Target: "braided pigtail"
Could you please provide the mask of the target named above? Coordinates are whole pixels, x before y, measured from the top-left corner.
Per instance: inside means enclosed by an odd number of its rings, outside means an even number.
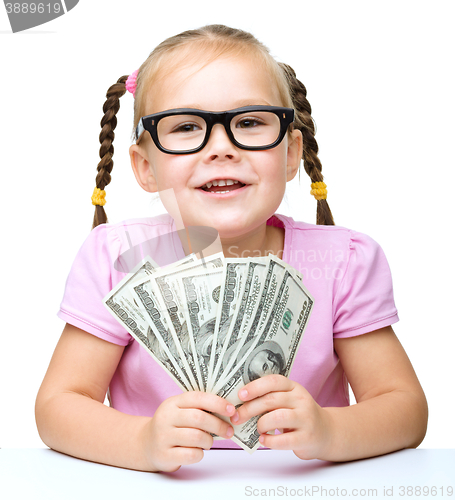
[[[315,127],[311,115],[311,107],[306,97],[307,93],[305,86],[296,77],[295,71],[288,65],[282,63],[278,63],[284,72],[289,84],[291,96],[296,113],[294,125],[297,129],[301,131],[303,138],[303,157],[304,167],[312,182],[321,184],[312,185],[313,191],[317,200],[317,225],[335,225],[331,211],[325,197],[326,192],[322,172],[322,165],[318,156],[318,145],[315,138]],[[316,195],[317,191],[320,194],[324,193],[323,197]]]
[[[126,90],[125,83],[129,75],[122,77],[113,85],[107,90],[106,99],[103,108],[104,115],[101,121],[101,125],[102,129],[99,138],[101,145],[99,154],[101,159],[97,167],[98,173],[96,177],[96,187],[92,198],[92,202],[95,206],[95,211],[92,229],[99,225],[107,222],[107,216],[103,207],[105,203],[104,199],[105,195],[104,189],[111,181],[111,174],[113,166],[113,161],[112,159],[114,151],[113,142],[115,136],[114,131],[117,125],[117,120],[116,115],[120,108],[120,98],[125,94]]]

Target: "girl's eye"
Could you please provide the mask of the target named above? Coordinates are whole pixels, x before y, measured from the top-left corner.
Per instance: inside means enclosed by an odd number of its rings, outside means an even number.
[[[179,126],[174,127],[171,133],[186,133],[193,132],[197,131],[201,129],[199,125],[195,123],[184,123],[182,124],[177,125]]]
[[[240,119],[236,125],[237,128],[245,128],[243,129],[253,128],[263,124],[263,122],[257,118],[249,117],[242,117],[244,118]]]

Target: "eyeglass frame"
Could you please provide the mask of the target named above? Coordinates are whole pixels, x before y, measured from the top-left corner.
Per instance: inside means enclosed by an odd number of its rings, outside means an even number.
[[[158,149],[164,153],[171,154],[192,154],[201,151],[208,143],[212,129],[215,124],[222,124],[231,142],[240,149],[254,151],[271,149],[277,146],[283,139],[289,127],[294,121],[294,117],[295,113],[293,108],[256,105],[258,106],[247,106],[221,112],[217,112],[205,111],[193,108],[178,108],[160,112],[145,116],[140,119],[135,131],[136,145],[145,130],[149,132],[153,141]],[[158,124],[161,119],[179,114],[191,115],[201,117],[205,122],[207,127],[204,138],[200,146],[189,150],[177,151],[166,149],[159,142],[157,130]],[[233,118],[238,115],[250,112],[271,112],[278,116],[280,120],[280,131],[277,139],[269,145],[263,146],[247,146],[236,141],[230,128],[230,124]]]

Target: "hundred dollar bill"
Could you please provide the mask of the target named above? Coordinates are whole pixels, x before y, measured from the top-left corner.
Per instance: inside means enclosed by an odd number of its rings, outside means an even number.
[[[147,317],[144,315],[131,293],[129,287],[130,282],[142,278],[150,276],[160,268],[151,258],[147,256],[102,300],[107,309],[124,327],[147,351],[160,366],[169,372],[172,377],[183,390],[190,390],[190,385],[185,375],[165,344],[149,324]]]
[[[185,361],[185,357],[181,343],[181,339],[178,339],[173,329],[170,325],[166,314],[166,310],[164,306],[157,296],[149,280],[142,280],[131,285],[130,288],[135,296],[139,299],[148,317],[148,321],[156,333],[156,337],[161,344],[166,347],[166,352],[170,353],[174,361],[174,365],[177,365],[184,374],[189,382],[189,391],[194,387],[195,381],[192,377],[188,366]]]
[[[157,266],[154,272],[158,272],[164,270],[169,270],[177,267],[182,266],[188,263],[196,261],[197,259],[196,255],[193,253],[179,260],[168,265],[163,268]],[[145,273],[141,273],[131,279],[128,283],[131,292],[133,285],[140,282],[151,273],[143,274]]]
[[[184,296],[186,304],[185,315],[190,341],[201,377],[202,390],[207,391],[209,371],[209,361],[215,334],[215,326],[220,294],[221,282],[224,275],[224,268],[217,268],[212,270],[202,271],[196,274],[194,271],[179,278],[179,284]]]
[[[159,342],[160,345],[165,345],[173,356],[174,364],[178,365],[190,383],[188,385],[190,391],[193,386],[188,375],[188,367],[185,363],[181,347],[177,340],[172,335],[174,329],[170,329],[165,315],[163,315],[163,306],[156,296],[150,284],[143,281],[149,276],[140,275],[128,282],[129,289],[135,299],[133,303],[145,313],[145,315],[150,317],[149,323],[155,326],[155,332],[159,332],[159,337],[155,336],[155,342]],[[195,262],[197,259],[196,254],[192,253],[177,261],[172,263],[163,268],[159,268],[155,271],[165,270],[168,271],[177,267],[183,266],[191,262]],[[140,285],[144,284],[136,289],[136,285]],[[164,357],[166,353],[162,353]],[[139,299],[139,304],[136,299]]]
[[[199,366],[196,362],[197,357],[190,343],[190,337],[188,333],[188,326],[186,322],[185,311],[186,306],[183,293],[179,285],[179,278],[196,270],[216,268],[220,268],[224,266],[224,255],[221,253],[210,256],[206,259],[201,259],[173,269],[169,271],[163,270],[153,275],[151,282],[152,286],[165,308],[169,321],[170,327],[174,329],[176,342],[182,347],[184,357],[189,370],[188,375],[194,383],[193,390],[204,390],[204,387]]]
[[[174,268],[183,266],[187,264],[192,262],[196,262],[198,260],[197,256],[193,253],[191,253],[180,260],[170,264],[163,268],[160,269],[168,271]]]
[[[215,393],[236,369],[237,354],[245,343],[250,345],[250,342],[259,332],[263,328],[271,306],[274,302],[276,294],[287,264],[273,255],[268,255],[270,256],[250,259],[250,262],[259,263],[265,265],[262,269],[263,276],[262,277],[263,282],[260,293],[255,302],[248,307],[237,337],[231,336],[228,347],[220,360],[220,367],[217,376],[217,382],[213,389]]]
[[[255,262],[262,262],[267,263],[267,267],[260,297],[250,316],[245,318],[245,320],[241,327],[239,338],[241,339],[234,348],[227,352],[222,362],[224,367],[222,377],[219,378],[217,385],[214,389],[215,393],[219,387],[230,377],[231,373],[236,371],[236,367],[237,353],[241,350],[244,345],[250,345],[253,340],[263,329],[269,314],[271,308],[274,303],[279,287],[283,278],[285,269],[288,265],[273,255],[269,255],[268,257],[259,259],[251,259]]]
[[[260,335],[250,340],[249,344],[244,344],[237,355],[236,370],[232,375],[217,392],[217,395],[226,399],[235,406],[241,405],[242,401],[238,397],[238,390],[251,381],[263,376],[274,373],[280,374],[287,377],[290,372],[313,306],[313,299],[300,281],[291,270],[286,269],[274,303],[265,325]],[[259,445],[259,436],[256,423],[261,416],[257,416],[245,423],[234,427],[233,441],[249,452],[253,452]]]
[[[265,271],[266,267],[265,263],[253,260],[248,260],[248,266],[246,270],[245,279],[237,312],[234,318],[231,320],[226,339],[219,355],[217,363],[212,374],[211,383],[212,392],[216,392],[217,385],[224,374],[225,370],[229,369],[232,356],[228,356],[236,347],[243,331],[242,327],[249,319],[253,314],[257,307],[265,277]]]
[[[232,321],[237,312],[244,287],[246,270],[248,263],[247,259],[228,259],[225,259],[225,274],[221,284],[220,293],[220,300],[218,308],[214,330],[213,344],[211,348],[209,367],[209,378],[207,391],[211,392],[212,388],[214,369],[217,365],[220,355],[225,352],[229,329]]]

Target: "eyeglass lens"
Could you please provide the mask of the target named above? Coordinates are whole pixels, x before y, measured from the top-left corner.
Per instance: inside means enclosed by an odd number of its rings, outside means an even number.
[[[200,146],[203,142],[206,134],[207,124],[203,118],[193,115],[188,115],[181,114],[164,117],[158,122],[157,129],[158,138],[161,145],[166,149],[174,151],[184,151],[194,149]],[[247,146],[256,146],[260,147],[272,144],[278,139],[280,132],[280,119],[275,113],[263,111],[240,114],[233,117],[230,124],[230,129],[236,141],[242,145]]]

